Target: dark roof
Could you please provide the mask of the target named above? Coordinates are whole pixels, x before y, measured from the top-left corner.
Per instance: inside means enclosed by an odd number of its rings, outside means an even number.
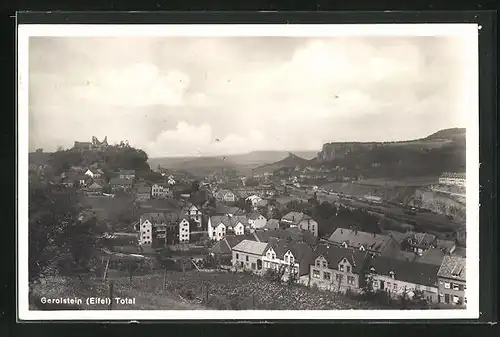
[[[381,275],[390,276],[392,271],[396,280],[427,286],[437,286],[437,275],[439,268],[437,265],[424,263],[414,262],[380,256],[373,258],[370,262],[370,268],[374,268],[376,274]]]
[[[282,260],[284,259],[284,255],[289,251],[292,253],[296,262],[299,263],[299,274],[304,275],[309,273],[309,267],[312,263],[313,251],[311,247],[307,244],[302,242],[290,241],[284,239],[270,238],[268,242],[268,246],[266,251],[272,248],[278,258]]]
[[[231,228],[238,224],[240,221],[244,226],[248,225],[248,221],[246,217],[247,216],[232,216],[220,215],[210,216],[210,220],[213,227],[217,226],[221,223],[225,225],[227,227]]]
[[[466,174],[464,173],[459,173],[445,172],[439,177],[442,178],[451,178],[462,179],[466,179]]]
[[[360,273],[365,266],[365,262],[367,261],[369,257],[366,252],[356,251],[352,251],[351,249],[339,247],[331,245],[318,245],[314,252],[313,258],[315,261],[318,257],[323,256],[327,260],[329,269],[338,270],[338,266],[339,262],[345,259],[351,264],[353,273]]]
[[[266,223],[266,224],[263,228],[270,230],[275,230],[279,229],[279,220],[275,219],[269,219]]]
[[[109,185],[131,185],[134,183],[130,180],[126,179],[122,179],[118,177],[113,177],[115,178],[111,178],[109,183],[111,184]]]
[[[183,219],[189,220],[190,219],[186,216],[177,212],[153,212],[151,213],[146,213],[142,214],[140,218],[140,222],[141,224],[145,221],[147,220],[153,224],[177,224]]]
[[[258,212],[253,212],[248,215],[248,219],[255,220],[263,215]]]
[[[258,240],[264,242],[268,242],[270,238],[285,239],[292,241],[300,242],[304,242],[311,246],[317,245],[317,238],[313,234],[308,231],[305,231],[298,228],[286,228],[288,229],[266,230],[256,230],[254,233]]]
[[[120,175],[135,175],[135,170],[129,170],[121,169],[119,172]]]

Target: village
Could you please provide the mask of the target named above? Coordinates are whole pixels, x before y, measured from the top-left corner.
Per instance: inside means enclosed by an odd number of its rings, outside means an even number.
[[[117,230],[112,228],[103,237],[110,242],[126,240],[122,243],[113,243],[103,250],[104,275],[111,277],[113,269],[120,269],[121,260],[131,257],[142,264],[167,256],[162,262],[168,260],[175,265],[182,265],[182,270],[193,269],[203,273],[214,270],[232,273],[249,273],[260,277],[344,295],[380,294],[396,300],[403,298],[422,302],[429,306],[460,308],[466,306],[465,247],[464,229],[456,226],[446,217],[433,214],[424,208],[396,205],[374,195],[352,196],[305,183],[306,176],[290,170],[285,173],[255,175],[251,177],[239,176],[231,172],[222,172],[195,179],[182,172],[156,168],[154,181],[138,177],[136,170],[118,169],[111,177],[96,163],[87,167],[73,166],[54,180],[61,188],[76,188],[91,206],[85,214],[99,218],[104,204],[122,202],[134,209],[132,218]],[[465,187],[465,175],[444,173],[432,188],[463,191]],[[442,225],[449,221],[452,235],[423,230],[415,220],[420,216],[438,219]],[[108,145],[95,139],[92,144],[76,142],[74,148],[88,150]],[[399,210],[396,217],[389,216],[395,208]]]

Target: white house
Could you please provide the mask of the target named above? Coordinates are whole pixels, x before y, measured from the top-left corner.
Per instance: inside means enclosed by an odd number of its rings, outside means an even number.
[[[184,209],[184,213],[191,219],[199,224],[199,228],[201,225],[202,217],[202,213],[200,209],[195,205],[191,205],[191,206]]]
[[[171,197],[172,197],[172,192],[168,186],[164,184],[158,183],[152,185],[151,194],[153,198],[160,199]]]
[[[252,212],[248,217],[248,223],[250,228],[254,229],[258,229],[263,228],[265,227],[267,223],[267,219],[261,214],[257,212]]]
[[[152,243],[152,223],[147,219],[140,219],[144,221],[140,223],[139,232],[139,243],[141,246],[144,245],[151,245]]]
[[[189,242],[190,238],[190,232],[189,223],[189,219],[186,217],[184,217],[179,223],[179,242]]]
[[[208,221],[208,234],[210,239],[218,241],[225,237],[226,233],[229,231],[234,233],[234,235],[245,235],[245,228],[248,224],[248,219],[244,216],[232,216],[220,215],[210,217]]]
[[[209,218],[207,227],[208,233],[209,238],[212,240],[218,241],[224,238],[226,234],[226,231],[227,227],[225,223],[224,216],[213,216]]]
[[[103,174],[102,170],[98,169],[91,169],[89,168],[84,174],[92,178],[98,178]]]
[[[258,203],[263,199],[259,196],[255,195],[252,195],[248,197],[247,196],[246,200],[251,202],[253,208],[256,208]]]
[[[176,181],[175,181],[173,176],[171,175],[169,175],[167,179],[167,183],[170,185],[175,185],[176,183]]]
[[[287,240],[280,240],[273,238],[269,240],[269,244],[262,259],[264,270],[271,269],[277,270],[284,269],[283,279],[285,280],[294,274],[300,282],[307,279],[309,274],[309,267],[311,263],[313,251],[311,247],[305,243],[291,242]]]

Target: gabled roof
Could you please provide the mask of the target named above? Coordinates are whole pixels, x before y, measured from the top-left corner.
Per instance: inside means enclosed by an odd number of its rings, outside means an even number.
[[[433,264],[429,264],[402,260],[388,257],[376,257],[370,261],[370,269],[373,267],[377,275],[391,276],[391,272],[394,273],[394,278],[397,280],[420,285],[437,287],[437,274],[440,267]]]
[[[152,212],[150,213],[146,213],[142,214],[140,218],[140,222],[141,224],[145,221],[147,220],[153,224],[177,224],[184,219],[189,220],[187,216],[180,214],[176,212]]]
[[[102,189],[102,186],[95,182],[93,183],[87,188],[93,190],[97,190]]]
[[[262,228],[265,228],[269,230],[275,230],[279,229],[279,220],[275,219],[271,219],[267,221],[265,226]]]
[[[308,220],[312,219],[311,217],[303,213],[299,212],[290,212],[283,216],[281,220],[287,222],[289,222],[293,224],[298,224],[303,220]]]
[[[438,271],[436,276],[451,279],[456,279],[462,281],[466,281],[466,258],[459,256],[445,256],[440,267]]]
[[[248,219],[253,220],[255,220],[259,218],[259,217],[263,217],[263,215],[258,212],[253,212],[248,215]]]
[[[259,241],[264,242],[268,242],[271,238],[284,239],[292,241],[300,242],[304,242],[311,246],[317,245],[317,238],[313,234],[308,231],[305,231],[298,228],[286,228],[288,229],[266,230],[257,230],[253,233]]]
[[[375,252],[381,253],[392,245],[397,245],[397,243],[394,239],[387,235],[363,232],[355,230],[341,228],[337,228],[327,241],[331,242],[335,244],[341,245],[345,242],[348,246],[348,247],[358,249],[362,246],[367,250]]]
[[[352,251],[351,249],[339,247],[331,245],[318,245],[314,252],[313,258],[315,261],[318,257],[322,256],[326,259],[328,264],[328,268],[334,270],[338,270],[338,264],[345,258],[349,263],[352,267],[353,273],[360,273],[363,269],[368,258],[367,252],[356,251]]]
[[[241,223],[245,227],[248,223],[247,218],[244,216],[232,216],[220,215],[210,216],[210,222],[213,227],[217,227],[221,223],[225,225],[226,227],[231,228],[235,226],[239,223]]]
[[[216,254],[229,254],[232,252],[232,248],[239,244],[242,240],[256,241],[253,235],[226,235],[223,239],[219,241],[213,246],[209,249],[210,252]]]
[[[257,255],[262,256],[264,253],[268,245],[267,243],[258,242],[254,241],[247,240],[243,240],[243,241],[239,243],[235,246],[233,247],[233,251],[235,251]]]
[[[291,252],[294,258],[295,262],[299,264],[299,274],[302,275],[308,274],[309,270],[309,267],[312,262],[313,252],[312,248],[308,244],[301,242],[290,241],[285,239],[270,238],[266,252],[271,248],[275,252],[278,259],[283,260],[286,253],[289,251]]]

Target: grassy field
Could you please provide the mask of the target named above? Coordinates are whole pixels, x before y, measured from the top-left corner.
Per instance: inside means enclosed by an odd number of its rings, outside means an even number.
[[[125,276],[118,276],[112,277],[114,292],[113,296],[136,298],[136,305],[115,305],[114,309],[145,310],[181,310],[185,309],[192,310],[207,309],[230,310],[255,309],[266,310],[313,310],[358,309],[376,309],[375,305],[364,302],[360,302],[334,293],[321,291],[301,286],[291,286],[268,281],[264,278],[242,273],[205,272],[191,271],[185,273],[170,271],[166,273],[165,286],[163,285],[164,277],[163,273],[133,277],[132,282]],[[81,298],[91,296],[108,297],[108,282],[97,278],[90,278],[84,284],[77,280],[70,280],[66,278],[45,279],[45,285],[39,285],[34,291],[37,296],[77,297]],[[81,309],[107,309],[106,305],[89,307],[85,306]],[[207,287],[208,289],[208,304],[207,300]]]

